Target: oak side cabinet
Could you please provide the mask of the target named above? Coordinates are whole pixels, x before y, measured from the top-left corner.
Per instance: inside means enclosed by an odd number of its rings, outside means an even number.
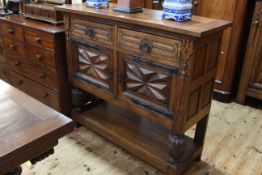
[[[87,8],[83,5],[75,4],[64,6],[57,6],[56,9],[64,13],[64,20],[66,32],[68,73],[69,79],[74,87],[72,98],[80,101],[84,94],[92,95],[104,101],[100,102],[92,98],[87,105],[87,110],[79,110],[79,105],[72,113],[73,119],[81,124],[103,136],[166,173],[170,175],[177,175],[182,173],[193,160],[200,159],[202,153],[205,134],[211,102],[218,55],[223,30],[231,24],[229,21],[219,20],[202,17],[194,17],[192,21],[177,24],[174,20],[161,20],[161,11],[145,9],[143,13],[133,14],[115,13],[112,9],[114,5],[107,9],[99,9]],[[193,125],[197,125],[194,138],[186,136],[185,132]]]
[[[253,16],[250,33],[246,52],[246,56],[244,61],[239,88],[237,97],[236,101],[239,103],[244,104],[246,96],[248,96],[256,98],[262,100],[262,1],[257,1],[255,9]]]

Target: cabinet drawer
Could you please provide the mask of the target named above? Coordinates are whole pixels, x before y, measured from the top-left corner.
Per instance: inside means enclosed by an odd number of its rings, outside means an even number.
[[[27,50],[27,55],[28,57],[33,63],[46,66],[50,68],[55,68],[56,66],[55,55],[53,51],[41,48],[42,47],[37,47],[30,45],[28,45],[26,46]]]
[[[12,24],[6,23],[5,22],[0,24],[0,29],[1,33],[3,36],[7,36],[13,38],[23,41],[24,39],[24,32],[22,27]]]
[[[10,71],[10,78],[11,84],[24,92],[28,94],[47,105],[52,107],[56,109],[57,110],[59,110],[59,97],[57,93],[43,86],[18,74],[14,72]]]
[[[152,59],[153,60],[160,63],[169,64],[178,63],[180,49],[181,41],[179,40],[172,39],[153,35],[140,32],[133,31],[125,29],[119,29],[118,38],[119,38],[118,47],[123,50],[127,52],[133,52],[134,54],[143,55],[143,57]]]
[[[27,54],[25,54],[26,52],[25,47],[23,43],[16,40],[15,40],[8,38],[4,37],[3,39],[3,43],[4,51],[11,54],[17,54],[25,56]]]
[[[27,77],[36,81],[42,84],[51,88],[57,89],[59,88],[57,75],[54,73],[46,71],[38,67],[27,63],[21,59],[19,59],[8,56],[7,59],[8,64],[9,64],[11,69],[22,74]]]
[[[114,31],[114,27],[112,26],[96,23],[84,20],[72,19],[71,32],[72,30],[72,37],[80,41],[84,41],[86,40],[90,42],[95,41],[111,45],[113,45],[113,39]]]
[[[9,74],[8,69],[6,64],[2,63],[0,63],[0,79],[1,79],[5,81],[9,82]]]
[[[32,30],[27,30],[29,29],[25,30],[25,41],[29,43],[35,44],[39,46],[45,47],[50,49],[54,49],[54,35],[45,33],[43,32]]]

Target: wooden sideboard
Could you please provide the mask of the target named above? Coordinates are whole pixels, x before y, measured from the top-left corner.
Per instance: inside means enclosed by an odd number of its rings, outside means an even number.
[[[65,114],[70,114],[71,107],[70,92],[69,85],[67,79],[67,77],[65,43],[65,32],[63,26],[58,27],[44,23],[26,19],[22,16],[10,16],[0,18],[0,73],[0,77],[14,86],[37,99],[47,105]]]
[[[111,5],[109,9],[97,9],[87,8],[83,5],[76,4],[57,7],[55,8],[64,13],[64,20],[66,31],[67,53],[68,72],[71,83],[78,89],[73,90],[73,101],[79,101],[77,110],[82,112],[73,111],[72,117],[81,124],[96,132],[168,174],[172,175],[182,173],[190,162],[200,158],[202,152],[206,127],[210,108],[218,55],[223,30],[231,24],[227,21],[217,20],[201,17],[194,17],[192,21],[180,23],[170,20],[161,20],[161,11],[145,9],[143,13],[133,14],[114,13]],[[102,102],[91,99],[87,105],[88,111],[79,110],[83,96],[85,92],[105,101]],[[185,131],[197,124],[194,138],[185,137]]]
[[[262,100],[262,34],[261,36],[262,30],[262,1],[257,1],[255,9],[253,16],[249,38],[247,47],[246,56],[244,61],[243,68],[241,76],[240,84],[236,101],[242,104],[244,104],[246,96],[249,96]]]

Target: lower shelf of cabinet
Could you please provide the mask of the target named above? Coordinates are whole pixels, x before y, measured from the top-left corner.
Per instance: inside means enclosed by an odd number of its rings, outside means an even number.
[[[188,141],[189,149],[181,155],[181,157],[176,160],[176,163],[171,163],[168,161],[169,151],[170,146],[168,140],[169,130],[157,124],[145,119],[141,118],[134,113],[120,108],[112,104],[106,102],[102,102],[82,113],[79,113],[73,110],[72,116],[77,122],[91,130],[106,138],[110,141],[119,146],[122,147],[131,153],[157,168],[162,171],[168,174],[178,174],[186,169],[187,165],[197,158],[201,153],[202,147],[194,143],[193,139],[189,138],[187,139]]]

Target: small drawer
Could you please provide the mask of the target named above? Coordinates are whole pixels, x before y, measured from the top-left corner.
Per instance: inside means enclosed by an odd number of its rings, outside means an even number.
[[[22,27],[20,26],[18,26],[13,24],[5,23],[6,22],[0,24],[0,29],[1,33],[3,36],[7,36],[12,38],[16,38],[15,39],[23,41],[24,39],[24,32]]]
[[[50,68],[55,69],[56,67],[55,55],[53,51],[47,49],[43,49],[43,48],[30,45],[28,45],[26,46],[27,50],[27,56],[31,62],[32,62],[39,65],[43,65]]]
[[[125,51],[136,55],[145,57],[164,64],[169,64],[178,63],[179,58],[181,41],[169,38],[157,36],[145,33],[133,31],[125,29],[119,29],[118,36],[119,39],[118,44],[118,48]]]
[[[51,49],[55,50],[54,49],[54,35],[45,33],[43,32],[32,30],[28,30],[28,28],[25,32],[25,41],[29,43],[44,47]]]
[[[89,21],[76,19],[72,19],[72,23],[71,27],[72,35],[73,38],[80,41],[84,41],[86,40],[90,42],[95,41],[110,45],[113,45],[114,32],[114,28],[113,26],[96,23],[91,22]]]
[[[0,79],[1,79],[5,81],[9,82],[9,74],[8,69],[6,64],[2,63],[0,63]]]
[[[23,43],[16,40],[4,37],[3,40],[3,44],[4,50],[8,55],[8,53],[12,54],[16,53],[14,54],[18,54],[23,56],[27,55],[25,54],[26,52],[25,47]]]
[[[22,74],[27,77],[36,81],[42,84],[51,88],[59,90],[57,89],[59,88],[58,81],[57,74],[56,74],[52,72],[46,71],[38,67],[27,63],[23,61],[20,61],[23,59],[18,59],[10,57],[7,58],[8,64],[9,64],[11,69]]]
[[[59,96],[56,92],[49,89],[41,85],[14,72],[11,71],[9,72],[11,84],[29,95],[30,95],[43,103],[57,110],[60,110],[59,100]]]

